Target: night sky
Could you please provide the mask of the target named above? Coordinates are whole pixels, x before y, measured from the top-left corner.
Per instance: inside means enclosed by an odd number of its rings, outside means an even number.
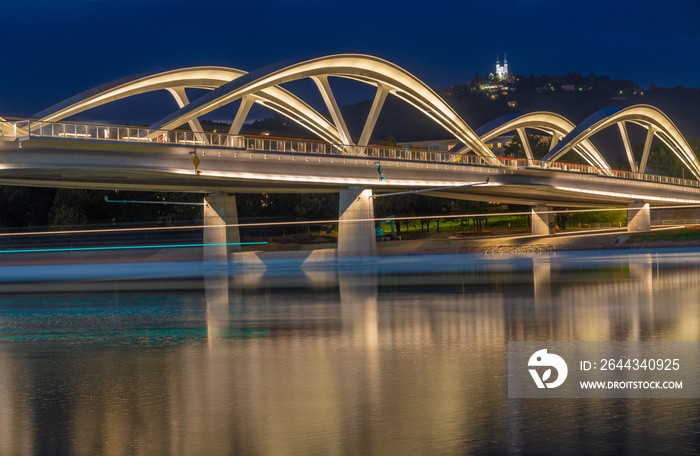
[[[29,116],[72,95],[121,77],[196,65],[229,66],[249,71],[283,60],[300,60],[330,54],[352,52],[376,55],[400,65],[436,89],[470,81],[476,72],[485,75],[494,70],[496,55],[507,53],[510,69],[517,74],[563,74],[569,72],[635,80],[644,88],[650,85],[700,87],[700,4],[697,0],[633,1],[597,0],[573,2],[559,0],[445,1],[350,1],[284,0],[247,2],[207,0],[36,0],[4,2],[0,22],[3,38],[0,96],[0,116]],[[341,103],[358,101],[366,96],[349,90],[339,96]]]

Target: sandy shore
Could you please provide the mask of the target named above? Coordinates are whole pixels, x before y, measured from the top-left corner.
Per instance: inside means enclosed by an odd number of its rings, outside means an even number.
[[[507,253],[579,250],[638,249],[692,247],[700,247],[700,241],[678,241],[628,242],[628,233],[623,229],[597,233],[585,232],[561,233],[551,236],[544,236],[538,237],[526,236],[468,239],[453,235],[442,236],[442,239],[430,239],[383,242],[378,243],[378,251],[380,255],[398,255],[440,253]],[[681,227],[670,231],[681,231]]]
[[[592,232],[588,231],[560,233],[550,236],[533,237],[528,235],[512,236],[465,236],[458,233],[444,232],[421,233],[423,238],[409,240],[378,242],[377,247],[379,256],[398,255],[456,253],[506,253],[612,249],[638,249],[684,247],[700,247],[700,241],[673,241],[634,243],[627,242],[628,234],[624,228]],[[301,250],[334,249],[338,246],[334,243],[300,244],[286,244],[273,242],[265,246],[258,246],[253,250],[272,251],[294,251]],[[683,228],[675,228],[676,232]]]

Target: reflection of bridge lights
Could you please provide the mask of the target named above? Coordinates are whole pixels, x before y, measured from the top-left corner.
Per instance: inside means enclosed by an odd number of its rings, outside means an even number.
[[[57,248],[33,249],[0,250],[0,254],[7,253],[39,253],[62,252],[95,251],[127,250],[134,249],[138,250],[143,249],[183,248],[199,247],[222,246],[267,245],[267,242],[248,242],[192,244],[142,245],[113,246],[91,247],[79,247]]]

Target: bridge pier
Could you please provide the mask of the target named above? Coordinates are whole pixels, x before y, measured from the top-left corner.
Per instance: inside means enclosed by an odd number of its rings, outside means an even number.
[[[552,209],[544,205],[537,205],[532,208],[532,228],[531,235],[547,235],[554,234],[554,219],[553,214],[548,213]]]
[[[204,198],[203,231],[203,241],[205,245],[203,249],[203,259],[211,266],[218,268],[226,268],[229,254],[242,251],[240,245],[224,245],[228,243],[240,243],[240,236],[238,227],[224,226],[228,224],[234,224],[238,222],[235,196],[217,192]]]
[[[649,204],[641,200],[638,200],[628,206],[627,227],[627,232],[646,232],[651,231],[651,221]]]
[[[377,251],[376,242],[376,236],[373,219],[374,214],[372,190],[354,186],[340,191],[339,208],[338,248],[337,257],[376,256]]]

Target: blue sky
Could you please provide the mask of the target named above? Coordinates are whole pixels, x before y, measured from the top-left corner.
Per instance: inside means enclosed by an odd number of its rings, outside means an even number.
[[[543,0],[459,1],[371,1],[263,0],[252,2],[209,0],[38,0],[6,3],[0,21],[4,38],[2,70],[0,74],[0,115],[28,116],[79,92],[123,76],[195,65],[224,65],[249,71],[281,60],[310,58],[334,53],[355,52],[376,55],[400,65],[434,87],[444,88],[470,80],[476,71],[484,75],[493,70],[496,54],[507,53],[511,70],[519,74],[559,74],[575,72],[635,80],[643,85],[700,87],[700,2],[695,0],[637,1],[594,0],[581,2]],[[348,102],[354,101],[352,92],[344,95]]]

